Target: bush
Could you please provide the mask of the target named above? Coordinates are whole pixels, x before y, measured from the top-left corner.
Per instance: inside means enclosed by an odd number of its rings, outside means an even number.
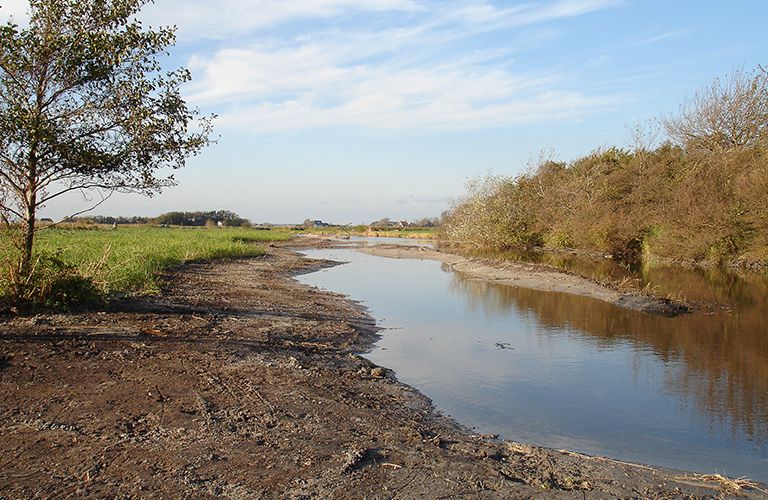
[[[97,303],[101,300],[99,291],[92,279],[82,275],[76,267],[61,260],[60,255],[56,254],[43,254],[35,256],[29,273],[25,276],[18,273],[18,259],[12,254],[6,254],[3,264],[5,272],[0,283],[0,296],[7,307],[11,305],[25,309],[51,308],[56,309],[69,309],[76,305],[91,304]]]
[[[513,179],[491,176],[469,183],[467,195],[448,212],[440,235],[443,239],[501,249],[542,244],[559,247],[565,246],[606,253],[631,261],[654,256],[675,259],[718,262],[735,261],[768,261],[768,95],[768,71],[760,66],[751,76],[739,71],[724,81],[717,80],[682,107],[679,116],[663,121],[673,142],[665,142],[652,149],[645,141],[637,141],[634,150],[615,148],[599,149],[567,164],[553,161],[546,155],[526,174]]]

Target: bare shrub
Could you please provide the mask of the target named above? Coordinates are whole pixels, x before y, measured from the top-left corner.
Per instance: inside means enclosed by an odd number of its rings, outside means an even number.
[[[764,67],[759,67],[750,74],[738,69],[723,79],[717,78],[708,86],[703,88],[681,106],[678,116],[664,119],[663,123],[670,137],[678,141],[691,151],[718,152],[728,151],[738,148],[761,146],[765,147],[768,142],[768,72]]]

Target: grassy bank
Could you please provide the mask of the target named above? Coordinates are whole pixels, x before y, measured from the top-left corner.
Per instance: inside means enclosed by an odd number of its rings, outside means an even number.
[[[39,267],[54,268],[53,273],[60,273],[65,269],[68,276],[75,275],[83,279],[93,287],[93,291],[101,296],[155,293],[158,289],[158,271],[189,261],[225,258],[250,257],[264,255],[263,243],[288,239],[292,235],[286,231],[267,231],[239,228],[166,228],[141,226],[131,227],[122,226],[115,230],[95,226],[91,229],[47,229],[39,232],[35,250],[35,261]],[[0,294],[7,294],[7,280],[4,274],[0,279]],[[6,238],[5,247],[0,249],[6,257],[10,251]]]

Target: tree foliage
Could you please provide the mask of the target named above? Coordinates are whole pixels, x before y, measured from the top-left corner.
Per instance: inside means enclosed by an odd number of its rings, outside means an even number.
[[[227,226],[249,226],[251,222],[246,219],[233,212],[225,210],[214,210],[216,211],[174,212],[169,212],[154,218],[152,221],[157,224],[175,225],[182,226],[205,226],[207,222],[212,221],[215,223],[221,222]]]
[[[174,28],[144,29],[135,16],[148,0],[30,0],[30,21],[28,27],[22,28],[10,22],[0,27],[0,211],[6,224],[19,221],[24,230],[20,268],[28,268],[31,257],[37,210],[49,201],[72,191],[98,191],[103,197],[114,191],[154,194],[174,182],[168,171],[184,166],[186,159],[210,143],[211,119],[188,107],[180,94],[180,87],[191,78],[185,68],[164,72],[159,58],[175,41]]]

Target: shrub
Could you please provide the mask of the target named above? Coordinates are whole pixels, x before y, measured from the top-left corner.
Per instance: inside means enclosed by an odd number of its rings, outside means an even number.
[[[59,253],[49,254],[45,253],[36,255],[28,273],[24,275],[19,273],[19,256],[12,252],[5,254],[3,261],[4,274],[0,280],[0,297],[7,307],[11,305],[25,309],[49,308],[58,309],[69,309],[77,305],[100,303],[100,293],[93,280],[82,275],[76,266],[63,262]]]

